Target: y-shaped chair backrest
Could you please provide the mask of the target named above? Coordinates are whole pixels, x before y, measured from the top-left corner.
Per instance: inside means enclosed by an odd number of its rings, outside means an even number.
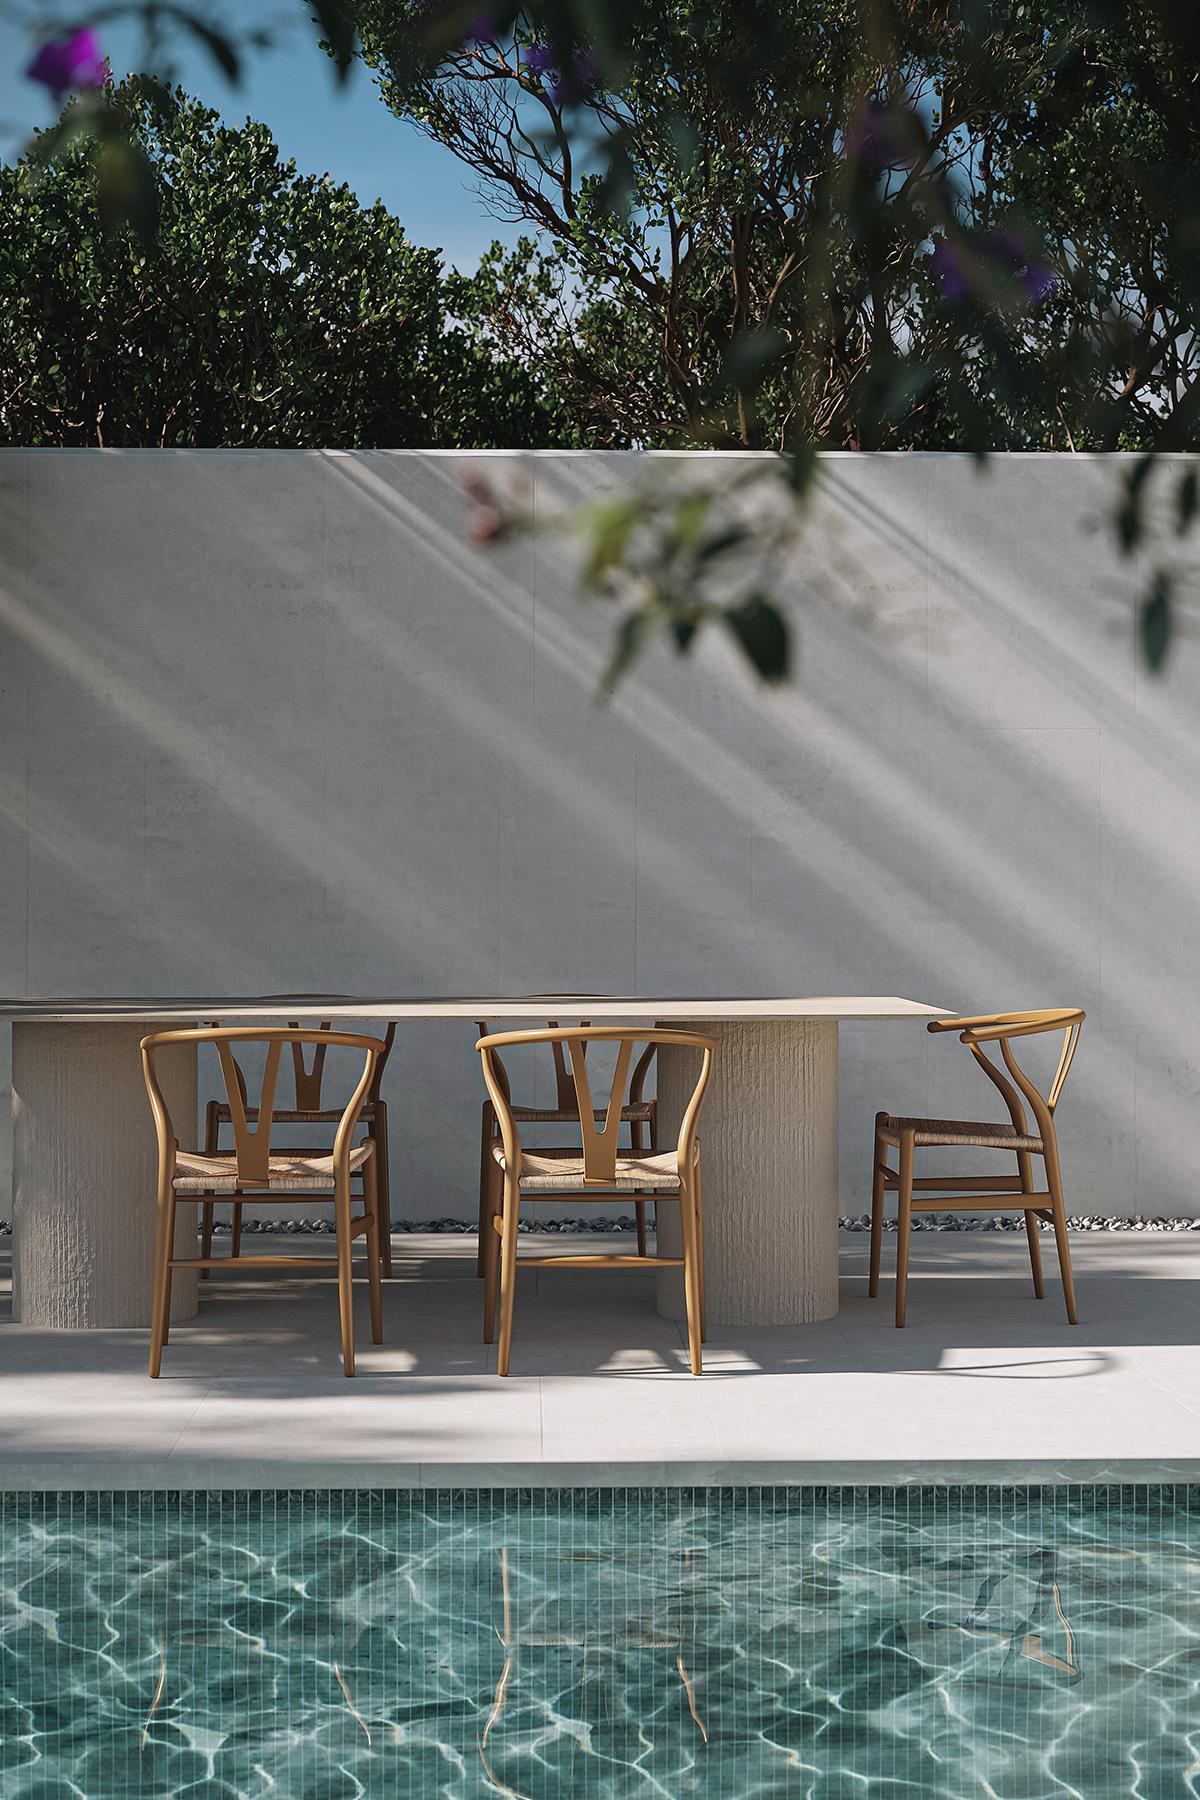
[[[713,1039],[688,1031],[584,1026],[507,1032],[481,1036],[476,1046],[482,1057],[484,1079],[500,1127],[507,1169],[519,1173],[521,1152],[520,1139],[511,1109],[510,1084],[499,1051],[512,1046],[546,1044],[564,1047],[570,1060],[572,1085],[570,1105],[576,1110],[581,1134],[585,1184],[611,1185],[615,1176],[620,1120],[633,1052],[638,1043],[645,1045],[651,1057],[660,1046],[691,1047],[702,1051],[700,1073],[683,1115],[677,1144],[681,1171],[690,1169],[698,1119],[709,1082],[716,1045]],[[588,1045],[601,1041],[618,1046],[607,1103],[597,1109],[593,1101],[586,1054]]]
[[[565,1051],[565,1040],[560,1036],[554,1038],[550,1044],[555,1073],[557,1109],[569,1115],[577,1109],[578,1102],[574,1074]],[[656,1047],[652,1042],[646,1048],[635,1066],[628,1088],[629,1105],[640,1106],[643,1102],[646,1077],[655,1054]],[[489,1036],[489,1029],[487,1020],[476,1020],[480,1039]],[[559,1032],[559,1021],[552,1019],[547,1021],[547,1029],[551,1032]],[[580,1019],[579,1028],[585,1031],[589,1029],[590,1020]],[[501,1080],[508,1081],[502,1064],[498,1064]],[[582,1055],[586,1058],[587,1040],[582,1043]]]
[[[345,1106],[335,1134],[333,1157],[335,1173],[346,1175],[353,1132],[368,1093],[373,1091],[379,1061],[388,1048],[384,1040],[320,1028],[260,1028],[235,1026],[220,1028],[188,1028],[154,1033],[142,1040],[143,1071],[158,1136],[161,1169],[174,1168],[178,1141],[156,1074],[156,1055],[162,1047],[177,1043],[212,1044],[217,1049],[233,1126],[238,1183],[245,1186],[265,1185],[269,1174],[270,1140],[281,1051],[286,1043],[302,1054],[304,1045],[313,1045],[322,1058],[330,1045],[361,1049],[364,1055],[363,1071]],[[256,1108],[249,1103],[244,1075],[234,1050],[240,1045],[262,1045],[267,1047],[262,1083]],[[256,1113],[255,1125],[249,1123],[249,1114]]]
[[[313,1041],[311,1037],[300,1037],[292,1043],[294,1106],[297,1111],[320,1111],[326,1043],[318,1043],[314,1049],[311,1066],[305,1064],[304,1043]],[[369,1097],[372,1102],[379,1100],[383,1075],[396,1035],[396,1021],[388,1021],[383,1040],[383,1049],[378,1061]],[[243,1104],[247,1105],[247,1090],[243,1072],[235,1057],[234,1066],[239,1091]],[[298,1033],[303,1030],[298,1020],[290,1019],[287,1030]],[[322,1020],[319,1025],[320,1033],[329,1033],[333,1020]],[[269,996],[270,999],[295,999],[303,996]],[[213,1020],[213,1029],[220,1028],[220,1021]]]
[[[1055,1008],[932,1021],[927,1028],[932,1032],[959,1031],[961,1042],[968,1046],[979,1065],[1004,1097],[1015,1129],[1024,1136],[1028,1129],[1022,1098],[1028,1103],[1037,1122],[1039,1135],[1050,1145],[1054,1139],[1054,1114],[1073,1061],[1080,1030],[1086,1016],[1082,1009]],[[1011,1040],[1045,1033],[1062,1030],[1063,1044],[1055,1076],[1044,1096],[1017,1060]],[[982,1046],[997,1042],[1008,1076],[993,1062]]]
[[[292,1043],[293,1076],[296,1111],[321,1111],[321,1098],[326,1042],[318,1043],[313,1052],[311,1067],[306,1067],[304,1045],[312,1038],[300,1038]],[[396,1034],[396,1021],[389,1021],[382,1041],[383,1048],[379,1057],[369,1096],[372,1101],[377,1101],[384,1071]],[[331,1030],[332,1020],[320,1022],[320,1031],[325,1034]],[[298,1020],[288,1020],[289,1030],[300,1032],[301,1028]]]

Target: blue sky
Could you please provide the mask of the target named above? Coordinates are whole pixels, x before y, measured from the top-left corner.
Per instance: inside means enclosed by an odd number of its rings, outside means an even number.
[[[513,225],[493,219],[471,189],[471,176],[454,157],[393,117],[382,105],[367,71],[359,67],[343,89],[335,84],[332,65],[317,47],[316,32],[307,24],[298,0],[292,0],[297,24],[282,34],[277,48],[250,54],[240,87],[232,88],[204,50],[176,42],[178,79],[232,123],[252,115],[268,124],[281,147],[304,171],[327,172],[348,183],[365,203],[381,198],[417,242],[443,249],[447,260],[464,269],[473,268],[482,250],[496,237],[511,243],[520,233]],[[17,154],[33,128],[50,123],[55,112],[48,94],[22,77],[33,46],[30,36],[0,6],[0,152],[7,161]],[[135,37],[128,29],[106,31],[102,41],[116,75],[127,71],[135,54]],[[243,0],[237,11],[242,18],[267,16],[259,0]],[[269,14],[277,20],[287,9],[275,0]]]

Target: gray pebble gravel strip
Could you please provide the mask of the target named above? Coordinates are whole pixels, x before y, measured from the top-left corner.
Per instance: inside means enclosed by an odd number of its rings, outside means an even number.
[[[1200,1217],[1164,1218],[1072,1216],[1068,1218],[1068,1228],[1075,1232],[1170,1232],[1200,1230]],[[913,1217],[912,1231],[1012,1232],[1024,1230],[1024,1216],[1019,1213],[989,1217],[946,1214]],[[852,1232],[868,1232],[871,1224],[870,1214],[839,1218],[839,1229]],[[896,1218],[885,1217],[884,1230],[896,1231]],[[1050,1230],[1048,1223],[1043,1223],[1043,1230]]]
[[[1076,1232],[1167,1232],[1200,1231],[1200,1217],[1119,1217],[1081,1216],[1068,1218],[1069,1229]],[[993,1216],[928,1215],[912,1219],[913,1231],[1011,1232],[1025,1230],[1022,1214]],[[633,1232],[636,1220],[628,1216],[613,1218],[538,1220],[522,1219],[519,1228],[522,1233],[579,1235]],[[333,1235],[334,1228],[332,1219],[300,1220],[244,1220],[242,1232],[270,1235]],[[475,1235],[477,1227],[474,1221],[447,1217],[427,1220],[394,1220],[393,1234]],[[869,1214],[839,1217],[839,1229],[850,1232],[867,1232],[870,1228]],[[229,1234],[230,1223],[217,1221],[214,1228],[217,1234]],[[11,1234],[11,1224],[0,1220],[0,1236]],[[886,1217],[883,1229],[895,1232],[895,1218]]]

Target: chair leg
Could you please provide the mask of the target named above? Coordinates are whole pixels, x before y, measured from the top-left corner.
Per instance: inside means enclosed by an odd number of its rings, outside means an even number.
[[[1024,1214],[1035,1296],[1039,1300],[1044,1298],[1044,1284],[1040,1246],[1039,1223],[1035,1212],[1028,1208]],[[1029,1152],[1018,1152],[1018,1163],[1022,1188],[1027,1193],[1033,1193],[1031,1160]]]
[[[484,1314],[483,1341],[490,1346],[495,1340],[495,1326],[497,1305],[500,1245],[494,1222],[501,1215],[502,1207],[501,1199],[503,1178],[499,1166],[492,1161],[488,1174],[481,1236],[483,1261],[484,1295]]]
[[[1045,1158],[1047,1185],[1051,1194],[1051,1204],[1058,1257],[1068,1322],[1074,1325],[1078,1323],[1075,1290],[1071,1263],[1065,1207],[1060,1171],[1053,1148],[1049,1147],[1051,1152]]]
[[[213,1200],[206,1200],[201,1207],[201,1256],[206,1259],[211,1257],[215,1208]],[[217,1117],[217,1102],[210,1100],[206,1106],[204,1154],[211,1155],[217,1153],[219,1140],[219,1123]],[[199,1271],[200,1280],[208,1280],[212,1271],[206,1267]]]
[[[235,1259],[240,1255],[241,1232],[242,1222],[242,1202],[234,1201],[231,1208],[232,1216],[231,1257]]]
[[[390,1165],[387,1108],[386,1102],[377,1099],[374,1108],[374,1115],[370,1134],[375,1142],[375,1177],[378,1200],[377,1226],[382,1276],[390,1280],[392,1274],[392,1218],[390,1202]]]
[[[507,1376],[509,1372],[515,1293],[516,1259],[519,1213],[519,1190],[515,1181],[507,1173],[504,1182],[503,1227],[500,1262],[500,1319],[498,1361],[498,1375]]]
[[[1024,1213],[1035,1297],[1040,1300],[1044,1298],[1044,1285],[1039,1236],[1039,1223],[1036,1213],[1030,1209]]]
[[[647,1203],[640,1199],[635,1201],[636,1231],[636,1242],[637,1254],[642,1257],[647,1256]],[[632,1149],[637,1153],[645,1148],[644,1124],[640,1121],[630,1121],[630,1139]]]
[[[650,1153],[655,1156],[658,1152],[657,1105],[656,1100],[651,1103],[651,1115],[647,1130],[647,1139]],[[654,1202],[654,1212],[655,1230],[657,1234],[657,1202]]]
[[[914,1133],[909,1131],[901,1134],[899,1160],[899,1191],[896,1276],[896,1328],[904,1328],[906,1317],[914,1154]]]
[[[168,1340],[172,1281],[172,1260],[175,1223],[174,1195],[168,1192],[159,1198],[156,1230],[154,1284],[153,1288],[149,1372],[150,1378],[159,1378],[163,1349]]]
[[[205,1259],[211,1259],[214,1230],[214,1201],[207,1200],[202,1203],[201,1216],[201,1256]],[[200,1270],[200,1279],[207,1280],[212,1272],[206,1267]]]
[[[379,1180],[375,1166],[375,1157],[370,1157],[364,1167],[364,1196],[367,1208],[373,1214],[372,1227],[366,1234],[371,1330],[372,1342],[379,1345],[383,1340],[381,1286],[382,1254],[379,1205]]]
[[[700,1331],[701,1342],[707,1342],[706,1288],[705,1279],[703,1217],[701,1165],[698,1159],[694,1171],[694,1208]]]
[[[355,1353],[353,1323],[352,1271],[352,1241],[350,1237],[350,1208],[348,1188],[336,1192],[334,1205],[337,1248],[339,1310],[343,1368],[345,1376],[352,1377],[355,1371]]]
[[[695,1197],[692,1185],[693,1176],[688,1176],[680,1190],[680,1212],[684,1265],[684,1283],[689,1352],[691,1373],[695,1376],[702,1374],[702,1363],[699,1288],[697,1274]]]
[[[479,1232],[477,1250],[477,1277],[486,1278],[488,1262],[487,1232],[491,1230],[489,1210],[492,1189],[491,1172],[495,1166],[492,1154],[492,1145],[495,1133],[495,1112],[490,1100],[485,1100],[482,1107],[480,1145],[479,1210]]]
[[[876,1115],[874,1142],[871,1226],[870,1241],[869,1297],[877,1297],[879,1288],[885,1193],[884,1184],[883,1165],[886,1155],[886,1147],[880,1133],[880,1127],[887,1115],[881,1112]]]

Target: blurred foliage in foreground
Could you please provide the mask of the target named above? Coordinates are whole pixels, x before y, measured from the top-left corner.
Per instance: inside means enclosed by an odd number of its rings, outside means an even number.
[[[763,679],[780,680],[788,668],[789,627],[772,598],[772,567],[801,521],[819,447],[1133,450],[1112,531],[1122,554],[1143,543],[1145,510],[1164,481],[1179,536],[1189,531],[1197,503],[1194,471],[1156,464],[1161,452],[1197,449],[1197,316],[1200,300],[1200,15],[1194,0],[711,0],[544,0],[481,7],[476,0],[321,0],[318,23],[342,73],[358,54],[378,73],[387,103],[455,151],[495,205],[543,234],[549,249],[488,264],[495,300],[479,318],[501,351],[506,334],[591,443],[743,446],[766,451],[736,484],[713,493],[704,463],[682,479],[652,479],[575,519],[586,538],[586,583],[623,609],[613,678],[651,635],[665,631],[683,651],[709,618],[724,620]],[[1177,602],[1175,561],[1155,551],[1143,573],[1142,649],[1153,668],[1167,657]],[[528,523],[497,494],[475,494],[491,538]],[[159,31],[172,8],[129,0],[123,11],[153,13]],[[176,22],[194,31],[195,7]]]

